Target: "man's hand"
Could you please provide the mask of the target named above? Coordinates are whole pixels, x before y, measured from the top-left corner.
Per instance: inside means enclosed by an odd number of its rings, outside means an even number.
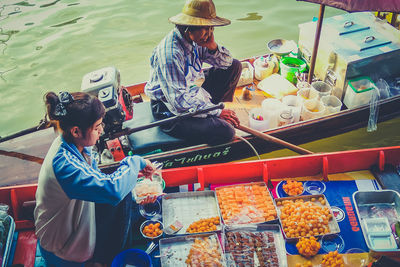
[[[219,117],[222,119],[226,121],[235,127],[239,126],[240,124],[240,122],[234,111],[229,109],[223,109]]]
[[[214,34],[213,30],[209,30],[209,34],[204,38],[201,39],[196,43],[200,46],[208,48],[211,51],[215,51],[218,47],[217,43],[216,43],[214,38]]]

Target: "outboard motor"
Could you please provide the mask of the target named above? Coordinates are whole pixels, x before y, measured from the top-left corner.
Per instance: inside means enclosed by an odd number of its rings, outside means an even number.
[[[82,80],[81,91],[94,95],[103,103],[106,109],[106,114],[103,121],[105,125],[104,128],[105,136],[118,132],[122,130],[122,125],[126,117],[126,112],[124,111],[123,104],[119,100],[123,100],[122,94],[123,94],[120,84],[120,72],[114,67],[107,67],[92,72],[85,75]]]

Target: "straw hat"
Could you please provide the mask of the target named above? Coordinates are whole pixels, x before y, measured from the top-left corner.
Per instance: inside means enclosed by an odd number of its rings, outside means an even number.
[[[178,25],[191,26],[224,26],[230,24],[230,20],[216,16],[216,10],[214,4],[212,0],[188,0],[185,4],[183,8],[182,12],[175,16],[169,18],[169,21],[173,23]]]

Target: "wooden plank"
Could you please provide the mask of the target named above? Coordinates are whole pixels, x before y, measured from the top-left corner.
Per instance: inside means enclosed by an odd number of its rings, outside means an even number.
[[[21,264],[25,267],[33,267],[35,266],[35,262],[37,242],[37,238],[33,230],[29,231],[20,231],[18,235],[18,238],[14,255],[13,264]]]

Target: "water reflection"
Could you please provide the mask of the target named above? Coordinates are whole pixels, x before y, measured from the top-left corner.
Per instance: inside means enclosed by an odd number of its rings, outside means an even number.
[[[259,13],[255,12],[257,13],[247,13],[247,17],[243,18],[240,18],[236,20],[243,21],[251,21],[260,20],[264,17],[257,14]]]
[[[56,3],[60,1],[61,0],[56,0],[56,1],[46,4],[40,6],[40,8],[48,7],[56,4]]]
[[[78,22],[79,20],[83,18],[84,17],[80,17],[73,19],[56,25],[54,25],[50,26],[53,27],[60,27],[70,24],[74,24]]]

